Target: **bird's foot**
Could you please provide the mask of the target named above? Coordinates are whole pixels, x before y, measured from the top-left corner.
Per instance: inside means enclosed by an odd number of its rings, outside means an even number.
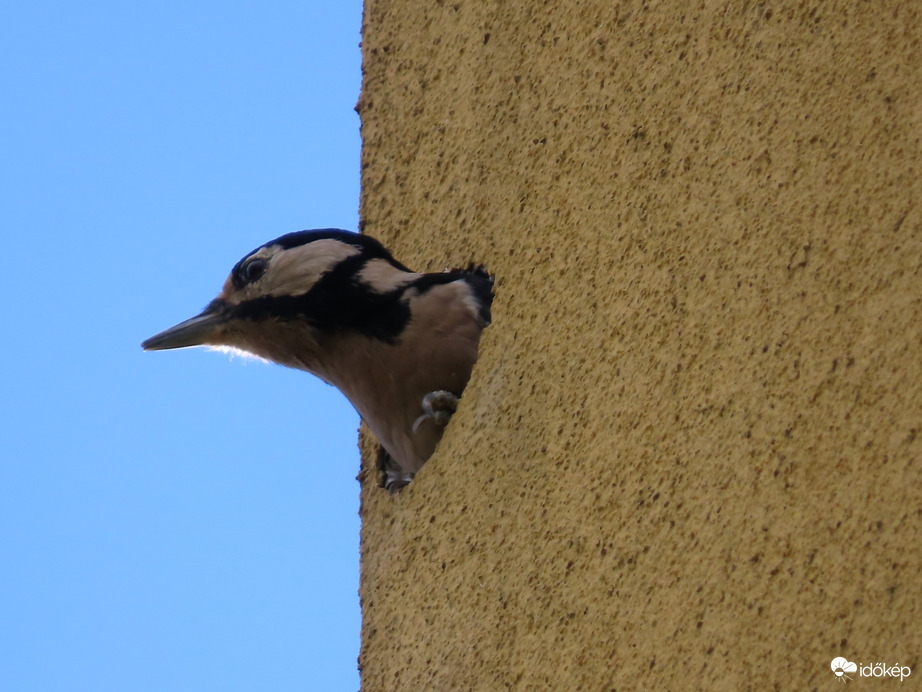
[[[413,425],[413,432],[415,433],[424,420],[428,418],[432,420],[441,427],[445,427],[456,410],[458,402],[458,397],[449,391],[443,390],[439,390],[426,394],[423,398],[422,403],[422,407],[425,413],[416,420]]]
[[[389,470],[384,472],[382,481],[382,485],[390,494],[394,494],[411,483],[415,474],[408,472],[396,470]]]
[[[385,449],[381,445],[378,455],[378,466],[380,473],[380,486],[386,489],[390,494],[394,494],[409,484],[413,479],[415,474],[402,469]]]

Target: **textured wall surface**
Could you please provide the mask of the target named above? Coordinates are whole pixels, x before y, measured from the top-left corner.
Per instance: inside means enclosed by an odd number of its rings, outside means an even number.
[[[393,498],[374,487],[372,442],[365,438],[362,507],[363,686],[365,690],[720,688],[832,689],[831,659],[908,665],[922,678],[922,183],[922,16],[917,2],[697,2],[365,0],[364,38],[362,230],[386,242],[409,267],[429,271],[481,261],[498,277],[494,313],[471,384],[439,449],[409,488]]]

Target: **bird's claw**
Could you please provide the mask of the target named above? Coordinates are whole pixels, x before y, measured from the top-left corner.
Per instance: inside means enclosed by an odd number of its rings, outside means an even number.
[[[415,474],[413,473],[396,470],[386,470],[381,485],[391,494],[395,494],[403,488],[411,483]]]
[[[390,494],[394,494],[409,484],[413,479],[416,473],[405,471],[400,468],[388,452],[383,447],[379,447],[378,456],[378,467],[381,474],[380,479],[380,486],[386,489]]]
[[[416,419],[413,425],[412,429],[415,434],[422,422],[428,418],[432,420],[441,427],[445,427],[456,410],[458,402],[458,397],[449,391],[443,390],[439,390],[428,393],[424,396],[422,402],[422,407],[425,413]]]

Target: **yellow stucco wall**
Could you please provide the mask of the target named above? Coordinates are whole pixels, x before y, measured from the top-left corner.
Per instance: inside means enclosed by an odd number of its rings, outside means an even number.
[[[364,690],[720,688],[832,689],[831,659],[909,665],[922,678],[922,433],[922,16],[918,2],[696,2],[366,0],[363,35],[364,81],[362,96],[362,226],[415,270],[435,270],[482,261],[497,277],[493,325],[486,331],[473,379],[437,453],[407,490],[393,498],[373,486],[371,445],[366,438],[362,496],[362,677]]]

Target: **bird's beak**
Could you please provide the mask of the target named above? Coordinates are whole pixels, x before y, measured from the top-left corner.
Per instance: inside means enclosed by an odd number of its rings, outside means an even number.
[[[161,332],[143,342],[142,347],[145,351],[175,349],[202,345],[219,343],[219,338],[228,319],[226,312],[213,303],[200,314]]]

